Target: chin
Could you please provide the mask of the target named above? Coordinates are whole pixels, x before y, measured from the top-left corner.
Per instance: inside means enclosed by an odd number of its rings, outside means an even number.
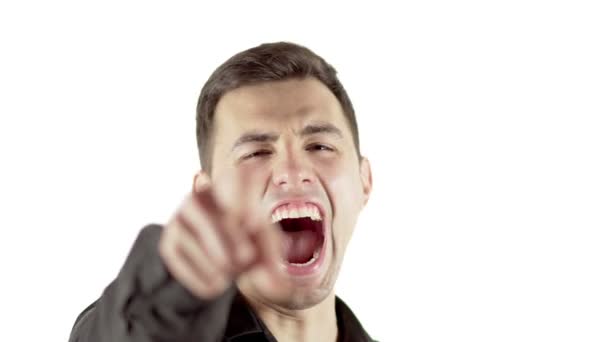
[[[284,280],[286,282],[285,286],[288,290],[280,296],[266,291],[258,291],[266,301],[286,310],[304,310],[315,306],[321,303],[334,293],[334,287],[337,277],[339,269],[339,265],[333,264],[327,265],[327,269],[323,277],[318,277],[312,278],[307,281],[297,277]]]
[[[289,297],[283,298],[269,298],[274,304],[284,309],[289,310],[303,310],[308,309],[317,305],[324,301],[333,291],[331,289],[323,288],[318,289],[310,290],[296,289],[291,293]]]

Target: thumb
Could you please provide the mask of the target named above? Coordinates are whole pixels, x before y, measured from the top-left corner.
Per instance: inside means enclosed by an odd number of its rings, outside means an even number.
[[[278,225],[268,222],[267,224],[250,227],[251,240],[258,253],[255,266],[252,270],[251,276],[256,283],[274,293],[280,295],[288,291],[288,279],[282,268],[285,252],[282,245],[282,239],[280,235],[280,229]]]
[[[276,296],[281,297],[286,297],[289,293],[289,288],[285,276],[281,275],[278,271],[273,269],[267,265],[261,265],[256,267],[251,270],[249,275],[252,282]]]

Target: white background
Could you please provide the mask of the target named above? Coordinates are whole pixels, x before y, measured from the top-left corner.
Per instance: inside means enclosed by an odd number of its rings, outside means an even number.
[[[211,3],[104,1],[3,1],[0,7],[0,270],[0,341],[66,341],[77,314],[95,299],[116,275],[139,229],[150,222],[164,223],[188,191],[198,166],[195,136],[195,107],[199,90],[214,68],[238,51],[266,42],[289,40],[309,47],[335,65],[358,113],[363,151],[372,161],[376,189],[352,240],[337,289],[373,336],[384,341],[608,341],[608,12],[599,1],[422,1],[365,6],[350,3],[272,2]]]

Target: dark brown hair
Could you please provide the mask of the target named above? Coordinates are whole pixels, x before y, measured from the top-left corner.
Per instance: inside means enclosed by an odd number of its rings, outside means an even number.
[[[202,88],[198,101],[196,117],[196,134],[201,168],[209,172],[211,168],[211,159],[210,146],[212,145],[213,121],[216,107],[221,97],[227,92],[242,86],[271,81],[277,81],[295,78],[314,77],[323,83],[335,95],[342,107],[345,116],[352,132],[357,153],[360,157],[358,129],[354,109],[346,91],[338,79],[336,70],[322,58],[307,48],[296,44],[285,42],[263,44],[238,53],[219,66],[212,74]]]

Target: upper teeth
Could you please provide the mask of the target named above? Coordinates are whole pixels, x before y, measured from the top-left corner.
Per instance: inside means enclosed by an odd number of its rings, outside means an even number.
[[[319,208],[315,205],[308,203],[301,205],[295,205],[291,204],[283,205],[277,208],[272,214],[272,222],[274,223],[279,221],[283,219],[292,218],[300,218],[307,217],[313,220],[320,221],[321,219]]]

